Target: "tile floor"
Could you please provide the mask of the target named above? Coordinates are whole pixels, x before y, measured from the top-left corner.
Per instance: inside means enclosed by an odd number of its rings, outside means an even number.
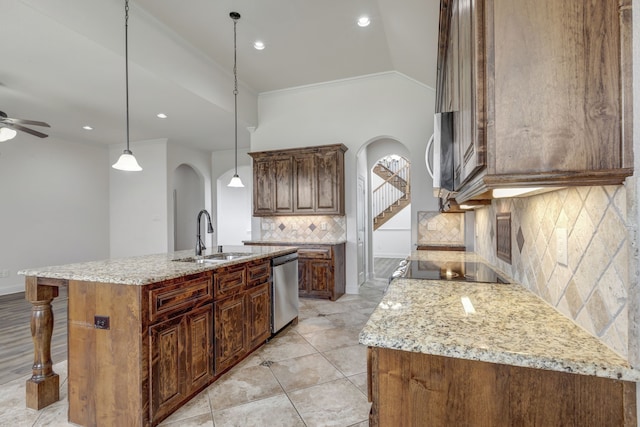
[[[161,426],[213,426],[217,427],[236,426],[297,426],[330,427],[367,426],[370,406],[366,394],[366,347],[358,345],[358,334],[380,300],[387,283],[386,279],[376,279],[363,284],[359,295],[345,295],[335,302],[309,299],[300,299],[299,324],[286,328],[270,341],[164,421]],[[54,365],[54,371],[60,375],[61,388],[60,401],[40,411],[26,409],[24,402],[26,377],[0,386],[0,426],[72,426],[67,421],[67,406],[66,361]]]

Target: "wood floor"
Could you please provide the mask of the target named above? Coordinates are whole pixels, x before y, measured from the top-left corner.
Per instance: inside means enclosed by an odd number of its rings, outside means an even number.
[[[0,385],[16,379],[30,375],[33,362],[33,344],[30,329],[31,304],[25,300],[24,292],[0,296]],[[67,359],[67,289],[62,287],[58,296],[52,303],[54,315],[54,326],[52,340],[51,356],[54,364]]]

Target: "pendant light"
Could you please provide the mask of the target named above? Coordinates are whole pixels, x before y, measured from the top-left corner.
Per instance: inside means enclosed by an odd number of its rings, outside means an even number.
[[[238,174],[237,169],[238,143],[237,106],[238,85],[237,74],[237,54],[236,25],[241,16],[238,12],[231,12],[230,16],[234,23],[234,66],[233,70],[234,74],[234,96],[235,140],[235,173],[228,185],[230,187],[244,187],[244,186]]]
[[[137,162],[133,154],[129,148],[129,109],[128,68],[128,28],[129,6],[129,1],[125,0],[125,68],[126,90],[126,148],[116,163],[111,166],[115,169],[126,171],[141,171],[142,169]]]

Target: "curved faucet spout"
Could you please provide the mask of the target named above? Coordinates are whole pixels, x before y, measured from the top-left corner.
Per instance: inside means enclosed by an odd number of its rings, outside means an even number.
[[[196,224],[197,230],[196,241],[196,245],[195,252],[196,256],[202,256],[202,251],[206,249],[206,247],[203,242],[201,238],[201,218],[203,214],[206,216],[208,228],[207,226],[207,233],[213,233],[214,231],[212,226],[211,219],[210,215],[205,208],[198,213],[197,218]]]

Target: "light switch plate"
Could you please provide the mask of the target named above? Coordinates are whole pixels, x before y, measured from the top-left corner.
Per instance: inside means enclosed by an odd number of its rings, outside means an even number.
[[[557,262],[562,265],[567,266],[568,264],[568,243],[567,230],[564,228],[559,228],[556,230],[557,246]]]

